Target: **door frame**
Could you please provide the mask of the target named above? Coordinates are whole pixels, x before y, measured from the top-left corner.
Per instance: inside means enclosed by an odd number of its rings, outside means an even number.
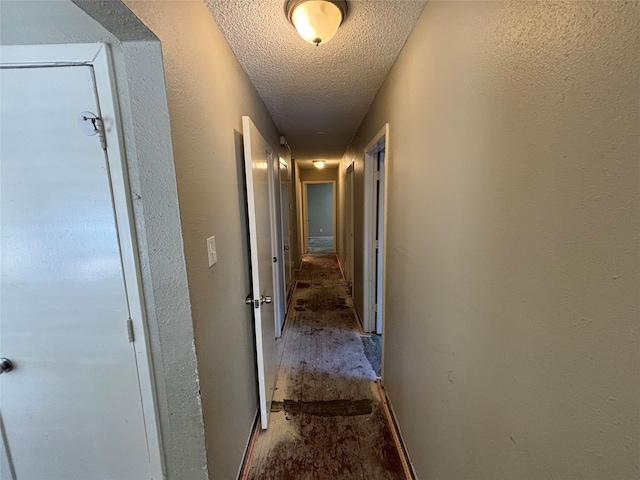
[[[385,324],[385,319],[386,269],[386,253],[385,248],[387,233],[388,176],[389,162],[389,123],[386,123],[364,149],[365,158],[364,163],[364,243],[364,257],[363,278],[365,283],[363,304],[364,308],[363,328],[365,332],[383,332]],[[383,232],[378,247],[381,251],[381,261],[376,269],[376,254],[377,222],[378,216],[376,178],[378,155],[380,151],[385,151],[384,172],[381,172],[381,187],[385,193],[381,212]],[[376,323],[376,305],[382,303],[379,312],[382,325],[378,329]],[[379,299],[376,286],[379,275],[382,286]]]
[[[304,180],[302,183],[302,202],[303,206],[302,211],[302,225],[303,249],[303,253],[309,253],[308,248],[309,247],[308,240],[308,209],[307,186],[310,184],[332,184],[332,206],[334,249],[336,249],[337,217],[337,194],[336,190],[337,186],[335,180]]]
[[[305,244],[304,214],[303,201],[303,193],[304,187],[301,178],[301,168],[298,162],[294,159],[292,159],[295,176],[295,194],[296,216],[296,228],[299,257],[298,262],[296,266],[296,270],[300,270],[302,267],[302,256],[306,253]]]
[[[274,309],[275,333],[276,338],[280,338],[284,323],[284,319],[286,315],[286,284],[284,258],[284,249],[282,213],[281,184],[280,157],[269,145],[271,155],[267,155],[267,160],[270,164],[268,170],[269,186],[270,208],[270,217],[272,248],[272,255],[274,259],[273,276],[275,304]]]
[[[290,164],[290,148],[285,144],[285,158],[279,155],[280,177],[280,183],[279,188],[281,200],[281,221],[283,244],[282,246],[283,250],[285,297],[285,304],[287,303],[293,290],[293,266],[291,246],[291,211],[291,193],[293,188]],[[288,229],[288,233],[285,229],[285,218]],[[287,188],[286,195],[283,189],[286,184]],[[289,275],[287,275],[287,268],[289,268]],[[278,336],[282,335],[280,330]]]
[[[112,66],[111,52],[106,44],[100,43],[78,44],[0,46],[0,67],[23,67],[74,66],[84,65],[93,67],[97,97],[100,111],[96,112],[103,120],[105,134],[109,181],[113,200],[114,217],[122,262],[123,277],[133,328],[133,342],[149,457],[149,472],[151,478],[164,478],[164,464],[162,452],[155,384],[152,367],[150,341],[142,291],[142,279],[127,170],[120,114],[115,93],[115,78]]]
[[[345,238],[346,260],[346,279],[351,290],[351,295],[353,295],[354,269],[355,241],[355,183],[354,162],[351,162],[346,170],[345,179]]]

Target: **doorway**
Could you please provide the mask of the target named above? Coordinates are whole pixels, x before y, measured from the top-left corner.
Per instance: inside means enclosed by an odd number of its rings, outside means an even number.
[[[386,258],[385,254],[386,232],[386,209],[388,133],[389,126],[387,123],[365,149],[365,213],[364,236],[365,263],[364,268],[365,289],[364,294],[364,317],[363,321],[365,331],[382,335],[384,330],[385,294],[385,268]]]
[[[354,269],[354,218],[354,202],[355,198],[354,191],[354,165],[352,162],[346,170],[346,180],[345,231],[346,258],[345,275],[350,296],[353,294]]]
[[[290,200],[292,188],[291,181],[290,163],[287,159],[279,158],[280,178],[280,188],[281,208],[283,251],[284,256],[285,286],[285,301],[287,301],[292,291],[293,283],[293,264],[291,248],[291,204]]]
[[[335,251],[335,182],[318,182],[304,181],[304,217],[306,249],[307,253],[317,254],[328,253]]]

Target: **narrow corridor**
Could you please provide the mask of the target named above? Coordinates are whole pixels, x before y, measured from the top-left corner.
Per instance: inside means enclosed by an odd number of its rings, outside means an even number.
[[[352,309],[346,283],[341,274],[335,253],[320,255],[308,255],[304,257],[282,337],[278,342],[280,366],[268,430],[260,432],[253,440],[243,478],[255,480],[275,479],[279,480],[400,479],[407,478],[390,423],[390,417],[383,401],[376,374],[364,352],[359,326]]]

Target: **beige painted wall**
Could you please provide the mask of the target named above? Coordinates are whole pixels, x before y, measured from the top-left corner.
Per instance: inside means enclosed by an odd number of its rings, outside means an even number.
[[[419,478],[454,480],[630,479],[639,477],[639,386],[638,329],[640,256],[638,238],[640,227],[639,167],[640,85],[639,4],[635,2],[435,2],[430,1],[344,158],[341,173],[352,160],[356,161],[357,195],[362,198],[363,149],[386,122],[390,122],[385,359],[385,382]],[[362,219],[362,202],[356,209]]]
[[[239,64],[202,1],[140,2],[127,0],[126,4],[159,38],[162,45],[184,244],[203,406],[209,472],[212,479],[232,479],[237,475],[257,407],[257,398],[251,310],[243,302],[250,290],[244,189],[241,115],[249,115],[272,147],[279,148],[278,133],[264,105]],[[216,235],[218,263],[210,269],[207,263],[206,237]]]
[[[300,177],[302,181],[333,181],[337,180],[338,172],[338,168],[327,168],[319,169],[315,168],[311,169],[303,168],[299,170],[300,172]]]

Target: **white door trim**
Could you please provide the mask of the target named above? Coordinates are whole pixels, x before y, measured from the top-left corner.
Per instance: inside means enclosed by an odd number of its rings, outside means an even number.
[[[298,264],[294,267],[298,271],[301,267],[302,256],[306,253],[304,237],[304,225],[303,202],[302,198],[303,196],[303,188],[302,181],[300,177],[301,169],[298,163],[295,159],[292,159],[294,176],[295,205],[296,209],[296,230],[299,252]]]
[[[302,192],[303,214],[302,225],[303,247],[303,252],[308,254],[308,208],[307,185],[312,184],[333,184],[332,192],[333,226],[334,248],[335,250],[336,246],[337,220],[337,194],[336,190],[337,186],[335,180],[308,180],[302,181]]]
[[[149,338],[142,293],[142,283],[134,224],[121,125],[117,101],[114,93],[115,79],[112,69],[111,55],[107,45],[100,43],[86,44],[0,46],[0,67],[31,67],[77,65],[92,65],[95,76],[96,90],[101,112],[95,112],[102,118],[105,129],[109,173],[114,205],[114,215],[121,254],[124,279],[126,291],[134,333],[133,345],[135,353],[149,455],[150,479],[164,479],[164,469],[152,366],[151,362]],[[123,321],[123,329],[127,325]]]
[[[294,188],[292,184],[293,176],[291,170],[291,151],[288,145],[285,143],[284,150],[285,157],[279,156],[280,174],[281,217],[281,224],[283,243],[283,261],[284,279],[285,305],[286,305],[293,290],[293,266],[291,244],[291,231],[292,227],[291,216],[291,193]],[[281,336],[283,325],[276,329],[277,337]],[[286,185],[288,190],[284,196],[282,189]],[[285,220],[288,227],[288,231],[285,231]],[[289,271],[287,276],[287,267]]]
[[[346,268],[346,280],[351,283],[351,293],[353,296],[354,270],[354,256],[355,252],[354,241],[355,228],[354,223],[355,216],[354,215],[355,207],[354,202],[355,198],[354,185],[354,164],[352,161],[346,169],[345,180],[345,215],[346,219],[345,232]]]
[[[383,189],[387,192],[389,157],[389,123],[386,123],[365,148],[364,175],[365,198],[364,205],[364,259],[363,278],[365,283],[363,303],[364,310],[363,327],[365,332],[376,332],[376,318],[375,307],[377,298],[376,285],[376,234],[377,196],[376,185],[377,155],[379,151],[385,150],[384,173],[380,176],[384,180]],[[384,235],[380,242],[383,247],[386,243],[387,227],[387,201],[388,197],[385,193],[383,207],[384,214],[383,221],[383,227]],[[381,317],[385,317],[385,275],[382,275],[382,295]],[[386,254],[383,248],[382,263],[382,271],[386,272]]]
[[[271,157],[267,159],[270,163],[268,170],[271,218],[272,256],[273,256],[275,265],[273,269],[274,295],[274,307],[275,337],[280,338],[286,313],[286,286],[284,264],[284,248],[282,222],[282,212],[280,158],[276,152],[272,150]]]

